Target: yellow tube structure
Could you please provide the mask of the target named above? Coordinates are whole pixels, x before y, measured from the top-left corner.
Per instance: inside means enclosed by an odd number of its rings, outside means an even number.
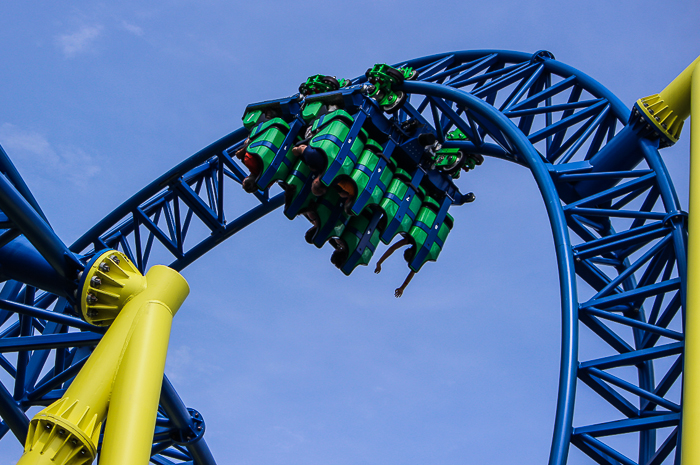
[[[689,97],[691,93],[691,82],[694,70],[700,62],[700,55],[680,74],[659,93],[659,97],[671,108],[680,121],[684,121],[691,113],[691,100]]]
[[[17,465],[85,465],[94,461],[102,425],[109,413],[109,420],[103,441],[100,463],[146,465],[149,459],[168,342],[172,319],[189,292],[188,284],[175,270],[162,266],[154,266],[144,278],[124,255],[113,251],[100,257],[88,273],[94,288],[90,292],[101,297],[90,300],[90,310],[83,309],[100,324],[104,321],[100,315],[104,313],[114,318],[109,329],[62,398],[40,412],[31,421],[24,453]],[[113,302],[118,299],[122,308],[115,313]],[[116,462],[114,450],[120,456]],[[92,281],[96,275],[101,281]]]
[[[687,106],[692,115],[691,120],[690,163],[689,234],[688,241],[688,260],[685,325],[684,371],[683,380],[683,402],[681,436],[681,464],[688,465],[700,463],[700,57],[694,61],[694,70],[684,72],[682,81],[688,85]],[[681,92],[680,88],[673,92]]]
[[[700,62],[700,57],[698,57],[664,89],[660,93],[639,99],[636,106],[645,113],[647,121],[654,125],[661,137],[661,147],[672,145],[678,141],[683,125],[684,120],[688,118],[691,111],[690,104],[691,82],[694,70]]]
[[[146,276],[148,283],[148,294],[162,296],[160,300],[144,300],[137,297],[139,307],[138,314],[134,322],[114,384],[107,424],[105,430],[99,465],[148,464],[151,450],[172,319],[189,292],[187,284],[180,274],[169,268],[162,266],[154,266]]]

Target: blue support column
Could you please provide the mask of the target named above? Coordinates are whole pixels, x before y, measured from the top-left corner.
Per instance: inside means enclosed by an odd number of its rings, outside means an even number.
[[[77,271],[82,269],[82,265],[39,214],[12,185],[5,176],[0,175],[0,208],[64,280],[72,280],[76,278]]]
[[[5,423],[23,446],[26,440],[27,433],[29,426],[29,420],[2,383],[0,383],[0,416]]]
[[[166,376],[164,376],[162,386],[160,403],[175,428],[181,431],[188,431],[193,430],[194,424],[189,412]],[[196,465],[216,465],[216,462],[204,439],[202,438],[191,443],[186,444],[187,449],[192,455]]]

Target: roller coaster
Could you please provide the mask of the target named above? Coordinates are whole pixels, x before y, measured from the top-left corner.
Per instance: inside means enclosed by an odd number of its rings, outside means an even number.
[[[5,282],[0,293],[0,366],[11,381],[0,385],[0,436],[26,445],[20,464],[99,464],[136,463],[213,465],[217,463],[206,442],[204,417],[180,398],[172,382],[163,374],[170,324],[189,289],[178,272],[238,232],[281,206],[287,219],[306,218],[312,225],[304,239],[319,249],[330,243],[332,265],[347,275],[369,263],[380,244],[408,245],[404,255],[411,277],[429,261],[436,261],[448,236],[458,241],[459,227],[448,211],[474,201],[468,181],[491,156],[529,168],[544,200],[555,246],[561,297],[561,354],[558,392],[549,465],[564,465],[573,446],[598,465],[698,464],[698,362],[694,341],[693,292],[693,236],[688,234],[689,216],[680,204],[659,150],[675,143],[691,110],[691,95],[700,95],[700,58],[659,94],[639,99],[631,110],[599,83],[544,51],[531,54],[492,49],[438,54],[390,65],[378,64],[352,80],[321,74],[309,77],[292,96],[251,104],[243,111],[243,126],[181,162],[112,211],[69,247],[56,236],[36,200],[5,152],[0,149],[0,274]],[[257,205],[242,213],[234,207],[241,196],[253,196]],[[574,417],[574,407],[587,410],[585,423]],[[596,344],[595,358],[586,358],[586,344]],[[31,407],[43,407],[31,420],[26,413]],[[576,395],[585,385],[595,397]],[[635,455],[617,447],[634,443]],[[586,409],[584,402],[611,407]],[[578,337],[583,329],[593,337]]]

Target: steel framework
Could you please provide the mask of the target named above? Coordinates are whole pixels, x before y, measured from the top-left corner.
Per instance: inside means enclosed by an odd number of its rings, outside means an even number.
[[[417,69],[419,78],[401,85],[409,100],[394,117],[399,122],[412,118],[432,126],[444,147],[457,147],[514,162],[530,169],[539,187],[551,224],[560,279],[562,332],[560,379],[550,465],[566,464],[571,444],[601,465],[680,463],[681,380],[683,368],[683,317],[686,276],[687,216],[682,210],[658,149],[660,140],[610,92],[588,76],[554,59],[548,51],[531,54],[491,50],[439,54],[397,64]],[[230,195],[247,175],[232,156],[247,136],[240,128],[192,156],[131,197],[68,248],[54,235],[37,204],[3,151],[0,161],[0,273],[7,280],[0,293],[0,365],[15,382],[0,386],[0,438],[10,431],[23,443],[29,423],[25,412],[33,405],[47,405],[61,396],[103,333],[75,315],[73,295],[82,265],[98,251],[111,247],[124,253],[143,271],[155,260],[180,270],[237,232],[283,204],[283,194],[256,193],[257,206],[244,210]],[[151,462],[215,464],[203,436],[202,415],[185,407],[168,378],[164,380]],[[470,141],[445,141],[445,134],[455,127],[464,131]],[[601,399],[609,408],[586,408],[586,401],[599,405]],[[354,79],[351,85],[363,85],[365,76]],[[582,385],[590,392],[580,396]],[[629,439],[609,441],[612,436]]]

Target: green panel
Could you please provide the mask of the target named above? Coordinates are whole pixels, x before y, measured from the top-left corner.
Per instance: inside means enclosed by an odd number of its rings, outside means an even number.
[[[367,212],[352,218],[350,220],[341,237],[347,246],[348,250],[348,260],[352,259],[354,252],[359,252],[360,255],[354,260],[356,260],[352,265],[349,273],[344,273],[348,276],[357,266],[369,264],[373,255],[373,250],[366,246],[362,250],[358,250],[359,244],[361,240],[361,236],[367,233],[367,229],[371,221],[372,213]],[[377,227],[371,233],[370,243],[375,251],[380,239],[380,232]],[[345,269],[347,261],[338,268]]]
[[[287,209],[291,203],[295,201],[299,195],[305,183],[301,178],[294,174],[294,173],[298,172],[308,179],[311,172],[308,166],[299,159],[291,171],[291,173],[287,178],[284,183],[281,184],[285,191],[285,215],[289,220],[293,219],[295,215],[288,214]],[[306,197],[300,210],[301,212],[310,205],[311,201],[316,198],[309,192]]]
[[[257,124],[260,118],[263,113],[261,110],[255,110],[244,114],[243,119],[243,124],[245,128],[249,130]]]
[[[302,111],[302,117],[306,123],[318,118],[322,114],[325,109],[325,104],[321,101],[315,101],[305,105]]]
[[[315,208],[319,217],[320,223],[319,230],[323,230],[332,219],[336,217],[338,210],[343,208],[340,205],[340,197],[335,189],[329,189],[327,193],[311,206]],[[343,212],[335,222],[334,226],[322,239],[317,238],[313,241],[322,244],[332,237],[340,237],[344,229],[348,216]],[[323,201],[327,202],[330,206],[324,203]]]
[[[405,199],[407,195],[408,187],[407,183],[402,179],[408,176],[406,172],[398,168],[386,192],[393,194],[398,198]],[[386,193],[379,205],[386,215],[387,225],[397,214],[399,206],[394,200],[387,198]],[[402,218],[398,218],[400,225],[397,229],[392,237],[386,237],[382,238],[382,242],[389,244],[397,234],[406,233],[410,231],[413,221],[408,214],[404,214]],[[419,212],[422,202],[422,195],[420,191],[410,199],[409,209],[415,216]],[[406,173],[404,176],[401,172]]]
[[[251,132],[248,152],[259,157],[263,164],[262,172],[267,171],[277,152],[266,146],[262,145],[254,147],[249,147],[258,142],[264,141],[268,142],[279,149],[284,141],[289,130],[289,126],[285,121],[280,118],[275,118],[258,126]],[[289,171],[288,166],[282,163],[277,172],[270,182],[285,179]],[[288,160],[293,161],[293,156],[291,152],[292,147],[291,143],[285,155]],[[258,186],[264,189],[269,186]]]

